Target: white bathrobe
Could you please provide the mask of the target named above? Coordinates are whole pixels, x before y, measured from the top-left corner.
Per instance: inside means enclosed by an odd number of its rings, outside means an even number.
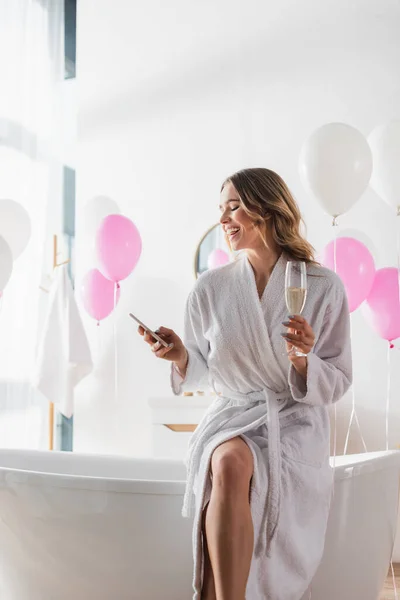
[[[171,380],[174,393],[198,389],[200,384],[208,381],[218,395],[192,436],[187,459],[188,475],[183,514],[189,515],[194,503],[194,600],[200,600],[203,572],[202,513],[210,497],[211,481],[209,472],[212,453],[223,442],[238,436],[245,440],[252,452],[254,463],[250,500],[255,536],[254,551],[245,600],[299,600],[308,588],[322,557],[333,482],[332,470],[329,464],[329,429],[328,406],[341,398],[351,384],[352,370],[348,304],[341,280],[332,272],[322,267],[308,265],[308,293],[303,315],[312,326],[316,336],[315,346],[308,358],[307,382],[300,377],[286,356],[286,345],[280,334],[287,329],[281,323],[288,319],[284,293],[286,259],[283,253],[276,264],[260,301],[252,268],[245,254],[235,262],[202,274],[188,298],[185,320],[184,341],[190,355],[185,381],[173,367]]]

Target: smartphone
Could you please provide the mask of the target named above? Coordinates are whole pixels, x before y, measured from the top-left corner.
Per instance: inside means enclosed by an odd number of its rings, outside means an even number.
[[[156,333],[154,332],[142,322],[135,316],[131,313],[129,313],[129,316],[134,320],[148,333],[156,340],[165,347],[170,347],[170,344],[169,344],[164,340]]]

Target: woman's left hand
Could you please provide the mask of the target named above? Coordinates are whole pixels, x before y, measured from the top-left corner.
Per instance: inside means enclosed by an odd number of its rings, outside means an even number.
[[[283,322],[283,325],[288,328],[288,332],[281,335],[285,339],[288,352],[288,359],[295,365],[299,360],[304,361],[304,357],[297,357],[294,352],[290,351],[295,348],[307,355],[313,348],[315,341],[315,335],[312,328],[307,321],[303,317],[295,315],[290,317],[288,321]]]

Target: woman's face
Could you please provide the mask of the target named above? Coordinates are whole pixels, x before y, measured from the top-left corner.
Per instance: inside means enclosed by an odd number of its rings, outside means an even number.
[[[262,243],[261,237],[258,228],[251,217],[245,212],[236,190],[232,183],[228,182],[222,190],[220,198],[220,208],[221,214],[220,221],[224,231],[227,235],[232,249],[234,251],[254,249],[258,248]]]

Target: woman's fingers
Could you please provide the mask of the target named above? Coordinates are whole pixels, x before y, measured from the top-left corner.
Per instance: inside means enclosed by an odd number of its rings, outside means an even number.
[[[300,324],[305,322],[306,321],[305,318],[300,315],[290,315],[289,317],[290,321],[292,321]]]
[[[294,333],[294,331],[283,333],[282,336],[283,337],[289,341],[294,342],[302,342],[309,343],[309,344],[313,343],[314,338],[311,336],[307,335],[297,330]]]
[[[287,344],[289,344],[304,353],[308,354],[312,350],[314,343],[313,338],[304,337],[304,336],[292,333],[282,334]]]
[[[157,334],[168,343],[174,342],[175,343],[177,339],[177,335],[173,330],[165,328],[166,327],[161,327],[156,330]]]
[[[153,346],[157,340],[148,332],[145,330],[140,326],[138,328],[138,333],[143,337],[145,342],[150,345]],[[163,339],[166,337],[162,334],[161,336],[161,331],[158,335]],[[164,340],[168,343],[169,343],[169,340]]]
[[[170,336],[174,335],[174,331],[165,327],[161,327],[157,329],[156,332],[157,333],[166,334],[164,335]]]
[[[139,326],[138,328],[138,332],[143,338],[144,336],[144,341],[146,341],[148,343],[153,344],[155,340],[147,331],[142,328],[144,327]]]
[[[290,317],[289,320],[282,323],[285,327],[291,328],[297,331],[303,331],[306,335],[310,336],[314,336],[314,333],[310,325],[305,319],[301,317],[296,316],[294,317]]]
[[[294,349],[304,353],[305,354],[309,354],[311,350],[311,347],[305,344],[301,343],[297,343],[293,346],[294,348]]]
[[[315,340],[315,335],[312,328],[309,324],[303,317],[297,316],[292,316],[289,321],[283,322],[284,326],[291,329],[287,332],[283,333],[282,336],[284,339],[300,348],[299,344],[303,344],[310,349],[314,346]]]
[[[143,338],[146,343],[150,346],[152,351],[157,358],[166,358],[172,361],[180,356],[182,348],[182,343],[180,339],[174,331],[165,327],[158,328],[155,332],[168,346],[165,346],[151,335],[151,334],[141,326],[138,327],[138,332]],[[167,356],[173,349],[175,351],[167,358]]]
[[[163,358],[169,352],[174,348],[173,344],[168,347],[164,347],[160,342],[156,342],[151,348],[152,352],[154,352],[155,356],[159,358]]]
[[[288,352],[288,356],[290,360],[297,358],[295,353],[294,355],[292,350],[297,350],[303,352],[304,354],[308,354],[310,353],[312,349],[312,345],[299,341],[294,342],[285,338],[287,350]]]
[[[144,336],[144,339],[148,344],[153,345],[157,340],[151,336],[147,331]]]
[[[284,333],[286,334],[282,334],[282,336],[287,342],[291,343],[297,347],[301,344],[311,349],[312,348],[314,343],[314,339],[310,337],[301,334],[293,333]]]

